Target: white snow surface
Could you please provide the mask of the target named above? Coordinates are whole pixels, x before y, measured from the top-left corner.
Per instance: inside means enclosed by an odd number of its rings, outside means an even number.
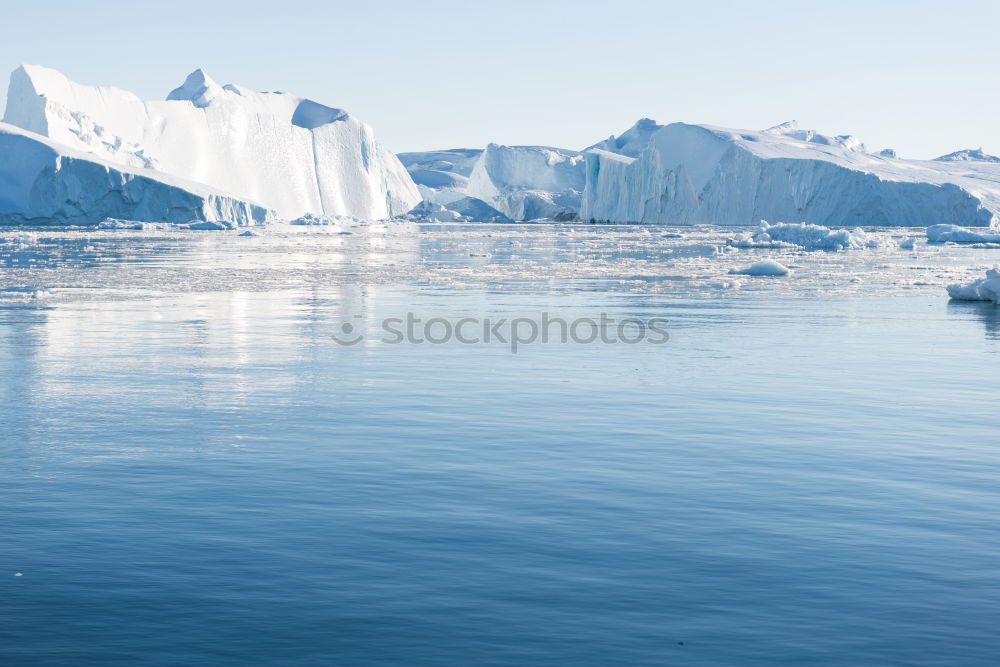
[[[967,301],[987,301],[995,304],[1000,303],[1000,269],[995,268],[987,270],[985,277],[965,284],[958,283],[949,285],[947,289],[949,296],[953,299]]]
[[[751,225],[762,219],[798,220],[829,227],[882,226],[929,226],[944,222],[972,226],[990,226],[1000,211],[1000,164],[987,161],[963,160],[914,161],[870,154],[851,136],[829,136],[799,129],[793,122],[758,132],[673,122],[653,132],[646,147],[635,158],[595,147],[586,152],[586,184],[580,216],[588,220],[643,223]]]
[[[144,222],[166,222],[185,223],[195,221],[244,225],[267,221],[275,217],[274,212],[252,202],[214,190],[207,186],[139,167],[128,167],[65,146],[37,134],[0,122],[0,224],[97,224],[108,218]]]
[[[163,101],[144,101],[124,89],[79,85],[55,70],[26,64],[12,73],[4,121],[126,169],[149,169],[199,183],[275,210],[279,216],[290,220],[308,213],[316,215],[345,215],[369,219],[383,219],[408,211],[421,200],[415,185],[398,158],[377,141],[370,127],[346,112],[286,93],[255,92],[238,85],[219,85],[200,69],[194,72]]]

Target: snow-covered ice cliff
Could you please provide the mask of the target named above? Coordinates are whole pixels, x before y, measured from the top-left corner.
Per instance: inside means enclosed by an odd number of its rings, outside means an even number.
[[[234,223],[240,225],[266,221],[274,216],[273,211],[236,197],[218,192],[202,184],[192,183],[147,169],[122,166],[86,153],[67,148],[40,135],[0,122],[0,224],[95,224],[109,217],[138,221],[188,222],[194,220]]]
[[[126,169],[148,169],[193,181],[275,210],[280,217],[291,219],[307,213],[318,215],[344,215],[379,220],[408,211],[421,200],[414,183],[397,157],[377,141],[370,127],[344,111],[285,93],[256,92],[236,85],[221,86],[198,69],[163,101],[144,101],[131,93],[117,88],[78,85],[53,69],[24,65],[12,73],[4,121]]]
[[[586,183],[580,215],[585,220],[682,224],[706,223],[755,226],[761,219],[818,224],[833,227],[865,225],[927,226],[944,222],[969,226],[989,226],[1000,211],[1000,166],[968,150],[936,161],[914,161],[867,153],[861,143],[851,136],[825,136],[789,123],[758,132],[676,123],[661,127],[642,120],[623,143],[611,139],[586,151]]]

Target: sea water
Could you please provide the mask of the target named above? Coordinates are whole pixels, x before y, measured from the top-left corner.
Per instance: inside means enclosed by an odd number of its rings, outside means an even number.
[[[1000,447],[995,385],[1000,369],[1000,311],[991,305],[949,303],[942,283],[981,272],[1000,252],[949,246],[831,253],[725,249],[725,230],[681,230],[681,240],[630,228],[467,226],[352,230],[352,234],[267,230],[257,239],[229,233],[6,231],[0,262],[0,663],[13,665],[256,664],[321,665],[781,665],[995,665],[1000,652]],[[384,343],[385,319],[539,319],[543,313],[567,319],[667,320],[668,343],[532,342],[513,352],[506,342]],[[772,258],[793,269],[789,277],[732,278],[729,268]],[[348,321],[358,344],[337,343]]]

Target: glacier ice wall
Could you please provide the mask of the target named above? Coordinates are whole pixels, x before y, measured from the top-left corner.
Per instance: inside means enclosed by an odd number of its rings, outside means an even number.
[[[264,207],[214,191],[201,184],[188,183],[149,170],[127,168],[66,148],[39,135],[0,122],[0,221],[4,224],[92,224],[110,218],[144,221],[188,222],[195,220],[219,222],[223,221],[243,225],[266,221],[275,215]]]
[[[757,133],[674,122],[651,133],[645,148],[634,157],[595,148],[586,151],[586,182],[580,217],[599,221],[698,224],[756,225],[762,219],[774,221],[801,221],[833,227],[865,225],[924,226],[945,222],[970,226],[989,226],[1000,211],[1000,168],[994,163],[911,161],[870,154],[851,136],[828,137],[787,124]]]
[[[421,199],[415,185],[400,161],[376,140],[372,128],[345,112],[285,93],[260,93],[235,85],[221,86],[198,69],[163,101],[144,101],[132,93],[112,87],[82,86],[54,70],[26,64],[12,73],[4,121],[123,167],[151,169],[199,183],[273,209],[283,218],[293,219],[306,213],[380,219],[407,212]]]

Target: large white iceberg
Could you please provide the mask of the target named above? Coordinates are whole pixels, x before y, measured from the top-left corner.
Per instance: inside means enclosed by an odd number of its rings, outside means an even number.
[[[275,215],[268,209],[237,197],[218,192],[206,186],[146,169],[122,166],[89,154],[67,148],[42,136],[4,123],[0,123],[0,224],[97,224],[108,218],[136,221],[158,221],[184,223],[194,220],[242,225],[266,221]]]
[[[307,213],[318,215],[346,215],[369,219],[381,219],[407,212],[421,200],[415,185],[397,157],[377,142],[370,127],[344,111],[285,93],[256,92],[236,85],[221,86],[198,69],[163,101],[144,101],[132,93],[112,87],[95,87],[76,84],[55,70],[25,64],[12,73],[4,121],[125,169],[148,169],[199,183],[275,210],[281,218],[292,219]]]
[[[832,137],[800,129],[792,122],[758,132],[676,123],[647,131],[646,145],[635,157],[606,149],[614,145],[586,150],[586,183],[580,215],[585,220],[650,223],[752,225],[763,219],[807,222],[828,227],[852,227],[860,225],[927,226],[943,222],[972,226],[990,226],[1000,209],[1000,164],[976,159],[974,152],[938,161],[911,161],[867,153],[861,143],[851,136]],[[627,144],[636,148],[644,139],[638,137]]]

